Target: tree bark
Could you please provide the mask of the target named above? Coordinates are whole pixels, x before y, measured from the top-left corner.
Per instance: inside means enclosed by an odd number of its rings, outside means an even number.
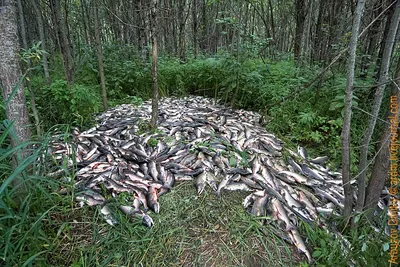
[[[357,4],[352,26],[352,30],[351,37],[349,45],[349,54],[347,75],[346,92],[345,102],[344,117],[343,127],[341,135],[342,155],[342,175],[344,191],[344,212],[343,214],[345,218],[349,218],[351,214],[353,205],[352,200],[352,190],[350,182],[350,131],[352,111],[353,86],[354,84],[354,71],[355,65],[357,44],[361,18],[364,10],[365,0],[359,0]]]
[[[151,12],[151,28],[152,50],[152,112],[150,124],[151,128],[155,130],[157,126],[158,110],[158,97],[159,99],[158,90],[158,71],[157,67],[158,61],[157,38],[157,13],[156,15],[157,7],[157,0],[152,0],[151,5],[152,3]]]
[[[381,61],[383,57],[383,53],[384,49],[386,46],[387,35],[388,35],[390,27],[390,23],[392,19],[393,13],[394,15],[395,5],[392,5],[388,11],[387,10],[386,22],[380,45],[377,58],[376,57],[375,68],[374,73],[375,73],[374,77],[377,77],[380,72],[381,62]]]
[[[30,79],[26,79],[24,82],[29,92],[31,108],[35,120],[36,134],[39,135],[41,134],[41,130],[38,112],[36,105],[35,99],[35,95],[31,87]],[[21,0],[17,0],[18,10],[20,21],[20,27],[21,31],[20,31],[23,45],[23,49],[28,50],[28,46],[26,34],[26,30],[23,10]],[[27,65],[28,71],[30,70],[31,66],[31,62],[29,58],[27,60]]]
[[[101,37],[101,30],[99,24],[98,8],[98,4],[95,0],[93,3],[94,13],[94,19],[95,37],[97,52],[98,63],[99,67],[99,71],[101,86],[101,90],[103,106],[103,107],[105,111],[108,107],[107,95],[105,81],[104,69],[103,58],[102,46]]]
[[[267,1],[269,2],[269,9],[271,25],[271,29],[273,41],[275,42],[276,38],[275,33],[275,25],[273,13],[273,9],[272,0]]]
[[[14,122],[13,129],[13,134],[11,134],[11,143],[14,148],[22,143],[30,140],[29,118],[26,103],[25,93],[21,79],[21,71],[19,63],[19,45],[18,40],[16,10],[14,5],[15,1],[9,0],[3,1],[3,6],[0,5],[1,10],[0,15],[0,79],[3,97],[5,102],[9,104],[6,105],[6,114],[9,121]],[[13,184],[16,188],[22,183],[22,179],[14,179]],[[22,158],[27,156],[28,150],[22,150],[21,154]],[[17,166],[19,160],[14,158],[13,162],[14,168]],[[15,94],[13,94],[14,89],[16,89]]]
[[[88,34],[88,29],[86,21],[86,17],[90,17],[87,15],[89,14],[85,12],[85,2],[87,1],[83,1],[81,0],[80,3],[81,12],[82,18],[81,16],[82,22],[84,39],[87,46],[88,45],[90,44]]]
[[[295,61],[299,60],[301,56],[301,50],[302,38],[304,29],[304,25],[306,16],[306,12],[305,1],[303,0],[295,0],[295,11],[296,27],[295,31],[294,50],[294,57]]]
[[[141,45],[142,50],[141,51],[142,62],[144,65],[147,61],[149,57],[149,47],[148,49],[149,41],[149,15],[150,13],[145,10],[149,7],[148,1],[141,0],[140,5],[141,3],[141,9],[143,9],[142,16],[142,26],[144,29],[142,30]]]
[[[397,31],[400,20],[400,1],[398,1],[395,10],[394,14],[390,23],[390,27],[384,49],[382,60],[382,65],[380,71],[380,75],[378,83],[379,85],[376,90],[372,109],[371,113],[372,115],[369,122],[368,127],[364,133],[363,145],[361,151],[360,158],[360,162],[359,166],[360,176],[358,180],[358,195],[356,207],[356,211],[360,211],[364,208],[366,181],[366,175],[368,152],[368,147],[374,131],[376,123],[383,97],[385,87],[388,79],[391,57]]]
[[[360,77],[365,78],[367,77],[368,71],[370,64],[372,61],[375,54],[376,48],[376,46],[380,38],[380,34],[379,30],[381,26],[382,18],[380,18],[372,25],[369,31],[368,46],[366,53],[363,58],[361,62],[360,73]],[[379,0],[374,4],[373,9],[374,18],[377,18],[381,13],[383,9],[383,5],[382,0]]]
[[[178,16],[179,26],[179,54],[180,62],[183,63],[186,61],[186,53],[185,36],[186,14],[185,10],[186,0],[180,0],[179,2],[177,16]]]
[[[49,71],[48,61],[47,56],[47,52],[45,34],[44,30],[42,14],[38,6],[37,0],[33,0],[32,3],[35,13],[37,18],[38,24],[39,37],[41,42],[41,48],[45,53],[42,54],[42,58],[43,68],[44,73],[46,82],[49,85],[51,82]]]
[[[195,60],[197,58],[198,50],[198,27],[197,10],[197,0],[193,0],[192,16],[193,24],[193,48],[194,56]]]
[[[71,89],[74,83],[75,78],[74,73],[73,61],[71,45],[70,44],[67,33],[67,26],[61,15],[61,11],[60,0],[50,0],[51,7],[53,14],[54,21],[54,25],[57,30],[57,35],[59,43],[62,56],[64,69],[67,82],[70,89]]]
[[[388,181],[389,173],[388,175],[389,165],[389,142],[391,133],[391,129],[390,124],[386,124],[383,132],[380,139],[380,144],[382,144],[382,149],[379,151],[377,151],[377,156],[373,165],[372,170],[371,178],[368,186],[366,195],[364,209],[367,213],[367,217],[371,220],[372,218],[386,181]],[[400,59],[397,64],[396,77],[396,85],[393,86],[392,92],[392,96],[396,96],[394,97],[397,98],[397,105],[400,106]],[[396,118],[399,118],[400,114],[400,108],[398,113]],[[393,114],[389,112],[388,117]]]

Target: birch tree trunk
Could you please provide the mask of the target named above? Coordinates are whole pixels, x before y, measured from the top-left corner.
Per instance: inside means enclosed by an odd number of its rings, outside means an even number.
[[[351,37],[349,45],[349,54],[347,75],[346,92],[345,102],[344,117],[343,127],[341,135],[342,155],[342,175],[345,201],[344,202],[344,217],[348,218],[351,214],[353,205],[352,200],[352,190],[350,182],[350,131],[352,111],[353,86],[354,84],[354,71],[355,65],[357,44],[361,18],[364,10],[365,0],[359,0],[357,4],[352,26],[352,30]]]

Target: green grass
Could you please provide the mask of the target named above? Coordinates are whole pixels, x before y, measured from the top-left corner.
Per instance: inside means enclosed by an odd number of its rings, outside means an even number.
[[[183,182],[175,187],[173,191],[161,197],[160,201],[161,209],[160,214],[150,213],[156,225],[150,229],[145,227],[136,218],[127,218],[117,207],[118,203],[114,203],[115,218],[120,222],[116,227],[110,227],[101,217],[98,209],[91,207],[76,208],[72,207],[50,211],[44,224],[44,231],[51,234],[53,238],[50,251],[43,256],[43,262],[52,265],[103,266],[166,266],[290,266],[299,260],[294,249],[274,236],[262,234],[268,232],[268,227],[261,225],[258,219],[246,214],[241,204],[243,193],[227,193],[220,199],[209,190],[197,197],[193,184],[189,182]]]

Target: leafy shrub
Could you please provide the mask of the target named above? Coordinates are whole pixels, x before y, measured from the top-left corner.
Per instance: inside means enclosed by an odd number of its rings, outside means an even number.
[[[90,121],[92,113],[100,112],[100,98],[99,94],[100,88],[97,86],[87,86],[76,84],[69,91],[66,80],[56,80],[51,85],[43,87],[39,96],[38,94],[38,109],[40,112],[42,121],[49,123],[48,127],[55,124],[63,124],[67,123],[81,126]]]

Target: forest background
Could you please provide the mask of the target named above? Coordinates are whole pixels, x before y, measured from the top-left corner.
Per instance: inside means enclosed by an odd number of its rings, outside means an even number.
[[[357,179],[359,202],[346,204],[342,228],[353,244],[352,256],[369,267],[388,256],[389,242],[383,233],[387,218],[373,216],[380,194],[388,179],[388,146],[389,124],[385,123],[391,94],[399,96],[400,67],[398,33],[400,3],[392,0],[303,0],[286,1],[276,0],[174,0],[105,0],[99,1],[81,0],[0,0],[0,59],[0,78],[3,95],[14,94],[22,107],[6,97],[0,105],[0,178],[3,183],[0,189],[1,198],[0,245],[3,262],[12,265],[35,263],[55,265],[128,265],[133,262],[149,265],[162,262],[159,266],[182,263],[183,258],[206,263],[208,257],[200,258],[187,247],[215,251],[217,260],[227,259],[235,265],[242,257],[251,262],[275,262],[282,265],[299,261],[285,244],[280,244],[272,249],[252,219],[239,214],[241,205],[221,204],[221,208],[234,218],[223,240],[240,240],[238,245],[211,249],[195,242],[197,236],[179,228],[179,224],[164,225],[147,232],[138,225],[105,231],[99,224],[98,212],[77,208],[72,196],[61,196],[53,193],[61,182],[48,180],[40,166],[31,166],[38,154],[37,150],[47,146],[53,132],[67,132],[75,126],[85,130],[93,125],[93,114],[122,103],[137,105],[154,96],[154,65],[158,65],[157,90],[160,97],[198,95],[220,99],[225,105],[256,111],[263,115],[263,125],[286,142],[289,147],[303,146],[313,155],[328,155],[331,169],[339,169],[346,180]],[[320,265],[343,264],[340,247],[317,229],[307,229],[309,242],[316,248],[313,255]],[[177,201],[193,201],[189,187],[184,185],[181,189],[165,198],[166,211],[176,212]],[[214,224],[222,219],[221,214],[214,214],[207,204],[213,196],[206,196],[200,207],[204,211],[202,219]],[[21,179],[25,181],[26,193],[20,201],[16,200],[19,191],[12,184]],[[197,219],[192,210],[195,204],[187,204],[189,208],[179,211],[180,216]],[[123,239],[134,247],[132,252],[118,251]],[[24,125],[24,120],[33,125],[24,133],[18,132],[19,125]],[[382,225],[382,231],[377,233],[369,228],[372,222]],[[159,218],[164,221],[178,215],[172,213]],[[355,34],[357,15],[361,21]],[[11,161],[20,149],[19,159]],[[347,195],[355,188],[347,187]],[[189,219],[183,224],[192,225]],[[19,142],[12,134],[19,135]],[[13,125],[18,129],[13,133]]]

